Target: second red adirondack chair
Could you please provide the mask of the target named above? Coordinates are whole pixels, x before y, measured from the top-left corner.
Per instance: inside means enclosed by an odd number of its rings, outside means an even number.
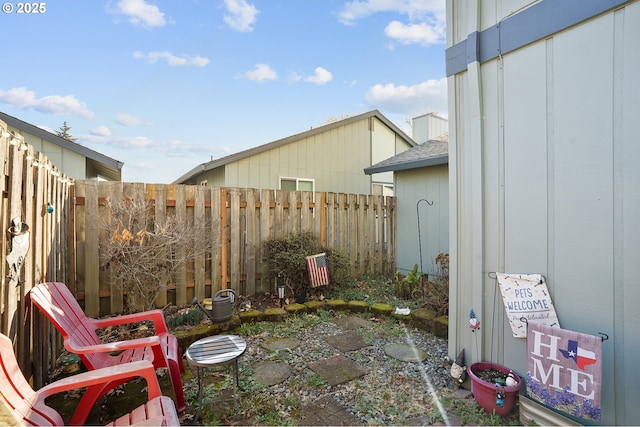
[[[180,373],[184,371],[184,365],[176,337],[169,333],[162,310],[156,310],[102,319],[94,319],[86,316],[75,298],[66,285],[59,282],[46,282],[35,286],[30,292],[30,297],[33,302],[53,324],[63,337],[65,348],[69,351],[78,355],[87,369],[92,370],[142,360],[152,361],[154,368],[167,368],[169,373],[176,399],[177,412],[183,412],[186,406]],[[152,321],[155,329],[155,336],[108,343],[101,342],[96,332],[100,328],[134,323],[143,321]],[[85,399],[95,400],[126,380],[118,380],[106,384],[100,389],[94,389],[91,396],[84,396],[71,422],[75,423],[79,418],[86,417],[91,408],[86,408],[84,413],[81,406]]]

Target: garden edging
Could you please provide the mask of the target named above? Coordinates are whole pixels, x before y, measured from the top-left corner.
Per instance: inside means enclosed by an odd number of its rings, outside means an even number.
[[[288,316],[303,313],[310,313],[320,310],[333,310],[348,311],[356,313],[371,312],[380,315],[389,316],[431,333],[440,338],[448,338],[448,316],[437,316],[434,311],[423,308],[414,309],[408,314],[396,314],[394,307],[388,304],[379,303],[369,304],[364,301],[324,300],[326,301],[308,301],[303,304],[295,303],[285,305],[284,308],[274,307],[258,310],[252,309],[235,314],[228,320],[223,322],[193,326],[187,330],[178,330],[173,332],[179,342],[180,348],[187,348],[192,343],[201,338],[231,331],[237,328],[243,323],[248,323],[262,321],[284,321]]]

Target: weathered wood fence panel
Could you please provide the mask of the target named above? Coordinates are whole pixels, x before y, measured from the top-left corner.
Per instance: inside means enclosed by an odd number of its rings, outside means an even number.
[[[375,274],[394,274],[395,262],[389,243],[393,241],[395,232],[393,197],[343,194],[176,185],[123,184],[122,189],[112,183],[79,180],[75,184],[76,242],[76,246],[84,248],[79,254],[77,277],[77,297],[82,301],[88,316],[99,316],[121,312],[123,297],[119,287],[109,282],[108,268],[101,267],[98,240],[108,238],[99,231],[110,219],[105,206],[107,199],[116,197],[135,198],[143,197],[154,206],[154,212],[159,221],[171,214],[185,219],[195,227],[202,227],[201,233],[209,233],[213,249],[211,253],[194,260],[175,273],[167,290],[161,293],[158,304],[186,304],[195,296],[201,299],[214,295],[216,291],[230,287],[243,296],[272,291],[272,285],[261,280],[268,268],[261,258],[261,244],[264,240],[308,231],[318,237],[324,245],[338,249],[348,254],[352,275]],[[211,224],[210,229],[204,230],[205,224]]]
[[[62,281],[68,283],[73,282],[74,266],[69,260],[74,259],[72,211],[72,182],[53,165],[44,154],[35,152],[33,147],[25,142],[22,136],[9,131],[6,123],[0,121],[0,166],[2,171],[1,182],[2,196],[0,210],[0,229],[2,252],[0,269],[2,280],[0,288],[0,331],[12,339],[20,366],[27,378],[33,376],[35,386],[40,387],[48,374],[48,370],[62,345],[59,335],[49,327],[43,316],[33,311],[27,301],[28,292],[34,285],[44,281]],[[17,247],[28,244],[28,250],[24,256],[18,259],[12,253]],[[13,218],[17,218],[28,227],[20,230],[11,229]]]

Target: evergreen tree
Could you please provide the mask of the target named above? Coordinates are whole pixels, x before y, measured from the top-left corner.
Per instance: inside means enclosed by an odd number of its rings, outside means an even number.
[[[57,137],[58,136],[72,142],[75,142],[76,138],[73,138],[69,132],[71,128],[72,127],[68,126],[66,121],[64,121],[63,125],[57,133]]]

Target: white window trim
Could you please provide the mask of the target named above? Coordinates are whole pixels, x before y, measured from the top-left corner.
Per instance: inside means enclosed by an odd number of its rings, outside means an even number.
[[[312,190],[311,190],[315,197],[315,179],[307,178],[303,178],[284,176],[280,176],[278,182],[279,189],[281,190],[282,188],[281,183],[282,185],[282,180],[285,180],[296,181],[296,191],[301,191],[303,190],[299,190],[299,185],[300,181],[307,182],[311,182],[312,184]]]

